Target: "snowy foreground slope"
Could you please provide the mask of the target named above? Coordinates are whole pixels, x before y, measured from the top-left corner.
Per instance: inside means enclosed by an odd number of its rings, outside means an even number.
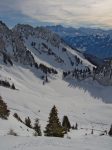
[[[92,136],[94,137],[89,136],[85,137],[83,136],[79,138],[74,138],[70,140],[68,139],[50,138],[43,137],[39,138],[31,137],[33,138],[27,137],[21,137],[3,136],[5,137],[0,137],[0,149],[3,150],[76,150],[74,149],[79,150],[111,150],[112,148],[112,139],[108,137],[104,137]],[[7,142],[7,146],[6,144]]]
[[[106,135],[102,136],[98,136],[105,130],[109,130],[110,126],[112,122],[112,104],[110,103],[107,104],[103,102],[101,98],[95,98],[87,91],[77,86],[72,86],[66,82],[62,80],[61,72],[57,75],[52,76],[51,80],[53,81],[43,85],[42,80],[38,78],[36,72],[32,71],[31,69],[20,66],[15,65],[11,67],[8,67],[4,65],[0,65],[3,67],[0,70],[1,78],[9,79],[10,82],[14,82],[16,87],[19,90],[12,90],[4,87],[0,87],[0,95],[1,95],[11,111],[11,113],[8,120],[0,120],[0,150],[11,150],[15,149],[20,150],[40,150],[49,149],[58,150],[56,149],[65,150],[75,150],[73,149],[82,150],[112,150],[112,138]],[[23,124],[17,121],[13,116],[14,113],[18,113],[19,116],[24,120],[25,117],[29,116],[33,124],[35,118],[39,118],[41,126],[43,131],[47,123],[49,112],[53,105],[57,106],[59,113],[60,121],[64,115],[68,116],[71,123],[73,126],[77,122],[79,126],[79,130],[73,130],[67,135],[72,139],[68,139],[66,134],[63,139],[59,138],[48,138],[43,136],[41,137],[33,137],[34,131],[30,129]],[[82,82],[77,84],[82,84],[89,87],[90,89],[94,88],[94,92],[102,92],[112,90],[112,88],[110,87],[105,88],[97,83],[89,84],[90,81],[86,81],[86,83]],[[16,137],[6,135],[10,129],[12,129],[20,136]],[[94,135],[91,135],[91,131],[92,127],[94,130]]]

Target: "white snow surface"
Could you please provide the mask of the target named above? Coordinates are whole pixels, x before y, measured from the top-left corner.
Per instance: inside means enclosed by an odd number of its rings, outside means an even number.
[[[0,149],[3,150],[76,150],[74,149],[79,150],[111,150],[112,148],[112,140],[111,138],[106,136],[102,137],[96,136],[83,136],[80,138],[75,137],[72,139],[51,138],[41,137],[22,137],[2,136],[4,137],[0,137]],[[7,146],[6,144],[7,142]]]
[[[37,150],[35,149],[42,150],[47,149],[58,150],[56,149],[65,150],[75,150],[73,149],[82,150],[112,150],[112,138],[106,135],[102,136],[98,136],[105,130],[108,131],[112,122],[112,104],[110,103],[107,104],[103,102],[101,98],[97,98],[92,97],[90,93],[86,91],[82,88],[71,86],[66,82],[61,79],[61,72],[49,80],[53,82],[46,83],[43,87],[42,81],[37,77],[36,70],[35,72],[28,68],[24,68],[23,66],[19,66],[15,65],[13,67],[9,67],[1,65],[0,73],[2,78],[9,79],[10,83],[15,83],[15,85],[18,90],[12,90],[4,87],[0,87],[0,94],[3,98],[11,112],[8,120],[0,120],[0,150]],[[35,118],[39,118],[42,130],[43,132],[47,123],[49,112],[53,105],[57,106],[59,113],[59,117],[62,122],[63,115],[67,115],[72,125],[74,125],[77,121],[79,130],[73,130],[67,135],[63,138],[48,138],[43,136],[41,137],[33,137],[34,130],[30,129],[23,124],[17,121],[13,116],[14,113],[17,113],[22,119],[24,122],[24,118],[30,116],[33,125]],[[11,128],[18,134],[18,137],[8,136],[7,134]],[[96,92],[101,87],[98,83],[94,83],[96,87]],[[94,133],[95,134],[91,135],[91,129],[94,129]],[[92,84],[89,85],[89,81],[86,81],[92,90]],[[84,83],[78,83],[81,84],[86,84]]]

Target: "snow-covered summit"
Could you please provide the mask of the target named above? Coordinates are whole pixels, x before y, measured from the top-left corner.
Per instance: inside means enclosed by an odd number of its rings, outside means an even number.
[[[84,68],[88,66],[92,66],[89,62],[84,60],[79,54],[75,52],[73,53],[71,48],[65,44],[59,36],[48,29],[47,29],[43,27],[37,27],[35,28],[29,25],[20,24],[16,25],[11,31],[4,23],[1,23],[0,38],[0,43],[1,48],[0,49],[1,55],[0,59],[6,64],[10,64],[13,65],[14,63],[18,63],[22,65],[35,66],[37,67],[38,64],[38,67],[40,63],[42,63],[48,67],[54,67],[55,69],[59,68],[63,70],[73,69],[77,64],[76,59],[76,57],[82,60],[82,64],[79,65],[79,68]]]

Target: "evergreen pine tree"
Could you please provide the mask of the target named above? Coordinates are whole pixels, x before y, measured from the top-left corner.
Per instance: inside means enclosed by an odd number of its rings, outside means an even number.
[[[91,133],[92,135],[94,133],[92,128]]]
[[[112,126],[111,124],[110,130],[108,134],[110,135],[108,136],[112,136]]]
[[[36,119],[35,122],[34,126],[34,130],[37,132],[38,136],[42,136],[40,124],[39,126],[39,119]]]
[[[71,127],[70,121],[69,120],[67,116],[64,116],[63,118],[62,125],[66,133],[70,131]]]
[[[27,118],[25,118],[25,125],[29,127],[30,128],[32,128],[31,121],[29,117]]]
[[[76,130],[78,130],[78,125],[77,122],[74,128]]]
[[[46,130],[44,131],[45,135],[46,136],[61,137],[63,137],[65,132],[64,131],[63,127],[62,127],[58,117],[58,114],[56,106],[54,106],[51,110],[49,117],[49,119],[48,123],[46,127]]]
[[[22,123],[24,122],[22,120],[17,113],[13,113],[15,114],[13,115],[16,119]]]
[[[7,119],[10,113],[10,112],[7,108],[7,104],[3,101],[1,95],[0,97],[0,118],[5,119]]]
[[[45,81],[48,82],[48,78],[46,74],[46,76]]]
[[[15,90],[16,89],[14,83],[13,83],[11,87],[11,88]]]

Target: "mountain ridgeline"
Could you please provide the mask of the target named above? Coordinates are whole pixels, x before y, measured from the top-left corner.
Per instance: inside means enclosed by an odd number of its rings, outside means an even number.
[[[89,28],[74,28],[70,27],[66,28],[60,25],[56,25],[58,26],[48,26],[47,28],[53,31],[62,37],[63,40],[69,45],[73,48],[77,48],[77,50],[83,53],[89,57],[89,58],[94,59],[91,57],[94,57],[95,61],[103,61],[106,58],[112,58],[112,30],[95,29]]]
[[[31,69],[32,71],[36,71],[37,76],[43,80],[43,84],[49,81],[50,78],[54,76],[58,78],[58,75],[62,74],[63,79],[68,81],[68,83],[70,79],[76,80],[80,80],[80,81],[88,78],[99,81],[101,84],[108,85],[112,85],[112,74],[111,63],[112,65],[111,59],[106,61],[103,65],[97,66],[92,65],[88,60],[86,60],[84,56],[67,45],[63,39],[57,34],[50,30],[44,27],[37,27],[35,28],[29,25],[20,24],[16,25],[13,29],[9,29],[3,22],[0,22],[0,63],[3,64],[7,65],[10,67],[14,65],[18,65]],[[80,42],[81,45],[84,42]]]

